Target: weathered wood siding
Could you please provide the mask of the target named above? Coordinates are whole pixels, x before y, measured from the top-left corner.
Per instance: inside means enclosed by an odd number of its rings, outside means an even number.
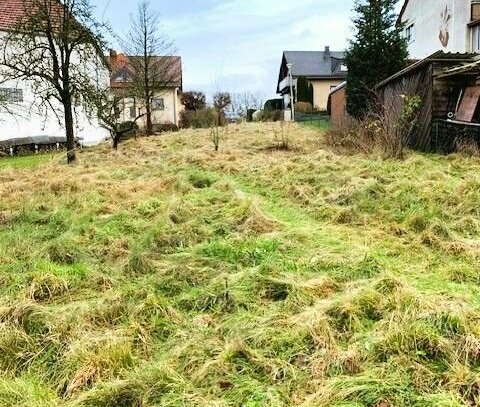
[[[461,93],[466,87],[475,85],[475,77],[469,76],[463,77],[459,75],[441,78],[441,74],[447,69],[458,65],[459,61],[451,60],[440,61],[434,60],[420,67],[404,74],[379,87],[377,91],[381,102],[393,113],[394,117],[398,120],[403,111],[404,100],[401,95],[418,95],[421,99],[421,104],[414,129],[408,137],[408,146],[421,151],[430,152],[435,151],[446,152],[452,143],[450,135],[451,126],[439,126],[433,123],[443,120],[452,119],[449,113],[455,114]]]
[[[413,148],[424,151],[429,151],[431,147],[432,98],[433,96],[433,80],[432,76],[433,68],[431,63],[415,71],[409,73],[392,81],[380,88],[378,92],[380,101],[392,117],[390,122],[397,123],[403,113],[404,101],[404,96],[419,96],[421,100],[421,105],[417,113],[416,125],[411,134],[408,135],[408,145]]]

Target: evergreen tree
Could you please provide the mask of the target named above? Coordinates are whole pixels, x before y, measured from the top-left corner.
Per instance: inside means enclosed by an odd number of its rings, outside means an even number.
[[[309,95],[309,86],[307,78],[303,76],[300,76],[297,81],[297,101],[300,102],[310,102]]]
[[[311,103],[313,107],[315,107],[314,102],[314,91],[313,84],[310,83],[308,91],[308,102],[310,102]]]
[[[361,118],[365,116],[372,104],[374,96],[373,89],[376,84],[392,75],[405,67],[408,55],[406,39],[402,35],[403,26],[396,26],[397,17],[394,10],[398,0],[356,0],[354,9],[357,15],[353,20],[356,30],[356,35],[346,54],[345,61],[348,68],[347,81],[347,109],[350,115],[357,118]]]

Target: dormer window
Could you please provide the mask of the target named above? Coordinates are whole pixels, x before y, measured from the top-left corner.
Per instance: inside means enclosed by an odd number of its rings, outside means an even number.
[[[124,70],[122,70],[115,75],[113,79],[117,82],[129,82],[131,79],[130,74]]]
[[[129,79],[126,74],[122,74],[115,77],[115,81],[122,82],[128,82],[129,80]]]

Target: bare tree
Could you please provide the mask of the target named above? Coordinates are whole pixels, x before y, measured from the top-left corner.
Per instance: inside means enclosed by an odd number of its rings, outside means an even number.
[[[138,126],[137,122],[146,115],[146,111],[140,109],[136,110],[136,116],[127,121],[122,120],[121,112],[125,110],[127,101],[131,101],[133,99],[128,97],[128,93],[117,92],[113,92],[108,88],[103,89],[90,90],[95,92],[95,96],[90,100],[94,100],[94,107],[102,127],[108,131],[112,140],[112,146],[116,151],[120,142],[126,135],[137,130]]]
[[[215,108],[219,111],[223,110],[229,106],[232,103],[232,99],[230,94],[226,92],[218,92],[213,95],[213,104]]]
[[[232,98],[229,92],[218,92],[213,95],[213,104],[218,114],[218,124],[221,126],[225,125],[226,121],[226,115],[225,110],[230,106],[232,102]]]
[[[75,162],[75,107],[81,107],[92,93],[86,92],[98,78],[96,74],[104,65],[102,46],[101,25],[96,22],[92,14],[92,7],[88,0],[65,0],[61,3],[57,0],[23,0],[23,15],[9,31],[2,41],[2,52],[0,62],[0,73],[3,81],[25,81],[31,85],[35,96],[35,103],[47,116],[48,112],[55,114],[59,121],[65,128],[67,143],[67,159],[69,163]]]
[[[181,93],[181,99],[182,103],[185,107],[186,110],[197,111],[206,108],[207,103],[206,102],[206,97],[204,93],[199,91],[190,91]]]
[[[243,91],[245,92],[235,94],[233,95],[229,111],[229,114],[234,117],[239,118],[245,119],[250,109],[258,110],[263,107],[264,95],[260,92],[255,92]]]
[[[132,95],[141,100],[145,108],[146,124],[146,131],[147,135],[153,134],[153,122],[152,113],[155,108],[155,96],[180,81],[180,68],[172,56],[175,51],[174,46],[161,31],[159,14],[152,10],[148,1],[142,1],[139,5],[136,15],[131,17],[131,26],[126,38],[121,41],[124,50],[129,56]]]

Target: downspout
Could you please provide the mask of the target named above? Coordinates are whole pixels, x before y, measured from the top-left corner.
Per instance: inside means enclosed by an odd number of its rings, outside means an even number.
[[[178,125],[177,106],[178,100],[178,89],[179,88],[175,87],[174,92],[174,122],[177,127]]]

